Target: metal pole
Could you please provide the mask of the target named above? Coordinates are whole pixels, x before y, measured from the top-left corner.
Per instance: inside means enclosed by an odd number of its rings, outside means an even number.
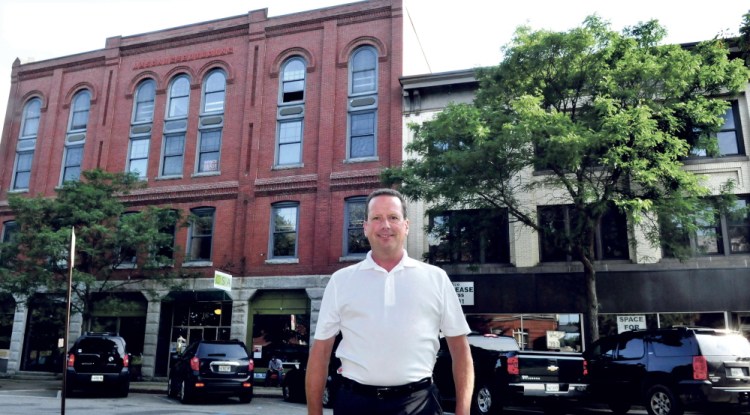
[[[75,258],[75,233],[74,228],[71,228],[71,235],[70,252],[68,266],[69,271],[66,300],[66,308],[65,331],[63,342],[63,354],[64,358],[62,363],[63,365],[62,371],[63,375],[63,380],[61,398],[61,415],[65,415],[66,396],[67,386],[68,339],[70,332],[71,305],[73,270]]]

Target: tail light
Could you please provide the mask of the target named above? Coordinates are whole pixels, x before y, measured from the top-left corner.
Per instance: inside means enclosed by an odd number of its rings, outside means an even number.
[[[693,380],[708,380],[708,367],[706,358],[703,356],[693,356],[693,360],[692,364],[693,370]]]
[[[123,367],[128,367],[129,365],[129,355],[127,354],[126,353],[123,357]]]
[[[248,366],[248,371],[254,371],[254,361],[253,359],[249,359]]]
[[[72,353],[71,352],[68,356],[67,363],[67,367],[72,368],[74,367],[75,361],[75,355]]]
[[[516,355],[507,359],[507,370],[508,374],[513,375],[518,375],[520,374],[519,367],[519,359]]]
[[[588,371],[588,364],[586,360],[584,360],[582,361],[583,365],[583,376],[588,376],[589,372]]]
[[[199,371],[200,369],[199,358],[194,356],[190,360],[190,366],[191,370],[195,371]]]

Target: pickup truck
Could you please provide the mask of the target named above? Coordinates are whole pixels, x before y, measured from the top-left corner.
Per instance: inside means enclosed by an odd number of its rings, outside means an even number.
[[[487,414],[500,413],[503,406],[518,403],[529,403],[541,405],[548,414],[557,413],[562,410],[561,400],[585,398],[587,389],[586,376],[586,363],[580,353],[560,352],[522,351],[513,337],[493,335],[471,334],[468,338],[474,363],[475,382],[471,408],[472,414]],[[451,358],[445,340],[441,338],[441,346],[438,353],[433,375],[434,381],[440,392],[441,400],[445,407],[450,408],[455,404],[455,386],[453,382]]]

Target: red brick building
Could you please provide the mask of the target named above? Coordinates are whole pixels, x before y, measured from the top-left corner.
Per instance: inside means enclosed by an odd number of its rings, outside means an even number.
[[[210,218],[211,227],[178,228],[174,240],[186,251],[183,266],[200,272],[208,278],[193,280],[189,291],[156,298],[136,290],[131,296],[137,311],[127,316],[102,313],[97,317],[101,329],[116,329],[128,337],[131,352],[143,353],[143,375],[164,375],[169,353],[177,337],[238,338],[270,350],[283,345],[306,344],[327,276],[363,256],[359,231],[364,197],[379,185],[380,170],[401,163],[402,145],[402,0],[373,0],[269,18],[266,8],[243,15],[132,36],[107,38],[104,49],[26,64],[14,63],[8,106],[0,149],[0,218],[4,233],[14,222],[6,200],[10,193],[51,196],[63,180],[77,180],[82,170],[137,171],[148,186],[127,199],[134,209],[151,203]],[[17,298],[11,340],[0,346],[6,353],[8,370],[43,370],[52,345],[36,336],[42,328],[29,317],[34,300]],[[216,269],[233,275],[232,292],[213,290],[212,277]],[[268,338],[268,332],[293,332],[293,339]],[[191,316],[206,312],[211,316],[199,321]]]

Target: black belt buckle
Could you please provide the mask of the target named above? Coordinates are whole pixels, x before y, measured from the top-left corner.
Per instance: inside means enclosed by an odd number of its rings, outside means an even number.
[[[385,399],[390,391],[392,390],[391,388],[387,388],[383,387],[385,388],[377,388],[376,391],[376,397],[379,399]]]

